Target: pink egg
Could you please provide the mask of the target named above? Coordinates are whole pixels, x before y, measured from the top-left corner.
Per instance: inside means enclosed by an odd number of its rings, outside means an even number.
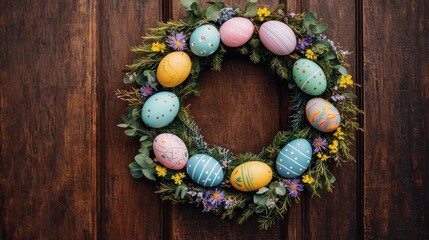
[[[254,27],[253,23],[249,19],[241,17],[234,17],[223,24],[220,28],[220,33],[222,42],[227,46],[232,47],[238,47],[244,45],[251,37],[253,35]]]
[[[177,170],[181,169],[185,167],[188,160],[188,151],[186,146],[180,138],[173,134],[168,133],[159,134],[154,140],[153,145],[153,150],[157,160],[164,166],[170,169]]]
[[[325,132],[331,132],[337,129],[340,125],[341,121],[341,117],[338,110],[328,101],[324,99],[320,98],[313,98],[307,103],[306,108],[306,115],[308,120],[312,126],[320,131]]]
[[[259,30],[259,36],[262,43],[269,51],[277,55],[287,55],[294,51],[297,44],[297,40],[295,35],[291,28],[284,23],[279,21],[268,21],[262,24]]]

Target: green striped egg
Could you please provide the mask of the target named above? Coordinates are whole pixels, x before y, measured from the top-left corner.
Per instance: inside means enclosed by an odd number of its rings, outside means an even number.
[[[230,177],[230,181],[233,187],[240,191],[247,192],[256,190],[269,184],[272,178],[272,171],[270,167],[266,164],[262,162],[256,161],[250,161],[241,164],[234,169]]]

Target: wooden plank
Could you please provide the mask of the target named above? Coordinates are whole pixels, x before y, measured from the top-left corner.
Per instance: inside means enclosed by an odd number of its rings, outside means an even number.
[[[421,0],[410,0],[405,4],[400,1],[363,1],[364,58],[365,128],[365,198],[364,213],[365,239],[384,239],[388,238],[403,239],[429,239],[429,227],[428,214],[429,199],[427,179],[429,171],[427,161],[429,157],[428,147],[429,143],[427,135],[428,131],[429,107],[429,77],[428,60],[429,50],[426,39],[429,29],[428,8],[427,1]]]
[[[129,51],[130,47],[141,44],[141,37],[147,32],[147,28],[156,26],[156,22],[161,19],[162,6],[161,1],[106,1],[102,3],[101,14],[101,58],[102,66],[100,80],[102,85],[101,128],[100,132],[101,142],[102,192],[102,239],[163,239],[163,216],[162,205],[159,195],[155,194],[156,189],[154,183],[149,180],[134,180],[129,173],[128,164],[133,161],[139,147],[136,139],[125,136],[122,130],[115,125],[121,122],[120,116],[125,113],[126,103],[120,101],[114,96],[114,91],[119,88],[127,88],[132,86],[127,86],[122,83],[123,75],[122,71],[126,64],[130,64],[136,56]]]
[[[357,179],[358,165],[363,163],[359,161],[364,159],[358,159],[357,163],[352,162],[343,164],[341,167],[335,168],[335,163],[331,163],[331,168],[336,178],[335,188],[332,193],[325,191],[321,192],[321,198],[313,197],[308,195],[304,201],[304,214],[307,218],[302,224],[302,239],[333,239],[337,238],[346,239],[356,239],[358,235],[359,230],[357,226],[359,215],[357,211],[358,202],[357,195],[358,190],[361,186]],[[344,50],[347,50],[353,53],[347,60],[350,65],[349,74],[352,75],[355,82],[359,83],[359,79],[356,78],[356,59],[358,59],[360,49],[357,49],[357,40],[356,29],[357,25],[356,12],[356,1],[351,0],[345,1],[302,1],[303,5],[303,11],[314,11],[322,21],[328,23],[329,27],[325,34],[336,43],[340,43]]]
[[[97,164],[96,131],[98,107],[97,102],[97,38],[96,11],[98,6],[96,1],[51,2],[42,4],[37,1],[1,1],[0,6],[0,96],[1,107],[0,120],[1,145],[0,150],[0,176],[1,201],[0,210],[1,220],[0,227],[2,239],[97,239],[97,184]]]

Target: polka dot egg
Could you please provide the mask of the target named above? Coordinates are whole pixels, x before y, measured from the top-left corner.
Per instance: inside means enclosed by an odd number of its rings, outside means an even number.
[[[265,186],[271,182],[272,176],[272,171],[270,167],[265,163],[258,161],[250,161],[241,164],[234,169],[230,177],[230,181],[233,187],[240,191],[246,192],[258,190],[260,188]]]
[[[299,176],[304,173],[304,172],[308,167],[310,163],[312,154],[312,148],[309,142],[305,139],[297,139],[292,141],[282,148],[277,157],[276,162],[276,167],[278,174],[284,178],[295,178]]]
[[[155,138],[153,142],[153,151],[157,160],[164,166],[170,169],[177,170],[181,169],[185,167],[188,160],[188,151],[186,146],[182,140],[174,134],[166,133],[162,133]]]
[[[320,131],[325,132],[331,132],[337,129],[340,125],[341,121],[341,117],[338,110],[328,101],[324,99],[320,98],[313,98],[307,103],[306,108],[306,115],[308,120],[312,126]]]
[[[300,59],[294,63],[293,70],[293,77],[295,82],[300,89],[304,92],[310,95],[315,96],[321,95],[326,89],[327,85],[326,77],[323,71],[317,64],[310,60],[306,59]]]
[[[291,28],[284,23],[279,21],[267,21],[260,26],[259,32],[259,36],[262,43],[269,51],[277,55],[287,55],[293,52],[297,44],[297,40],[295,35]]]
[[[254,25],[249,19],[241,17],[234,17],[224,23],[220,28],[220,34],[222,42],[227,46],[232,47],[238,47],[243,45],[252,37],[254,30]]]
[[[210,156],[205,154],[197,154],[189,158],[187,165],[187,172],[191,179],[197,183],[205,187],[213,187],[218,185],[222,182],[224,175],[223,169],[217,160]]]
[[[148,126],[154,128],[160,128],[165,126],[172,122],[178,113],[180,106],[179,100],[177,96],[173,93],[167,91],[163,91],[155,94],[148,98],[144,104],[142,110],[141,116],[144,123]]]
[[[190,40],[190,49],[195,55],[203,57],[208,56],[212,54],[216,51],[219,46],[220,42],[220,34],[218,30],[214,26],[207,24],[208,25],[203,25],[195,29],[191,35]]]

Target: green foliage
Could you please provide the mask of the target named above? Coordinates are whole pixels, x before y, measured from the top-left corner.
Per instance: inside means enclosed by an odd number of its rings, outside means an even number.
[[[294,32],[299,40],[313,34],[311,45],[306,48],[312,50],[318,58],[314,61],[321,67],[328,81],[328,89],[319,97],[330,100],[333,95],[342,95],[346,99],[336,102],[331,101],[341,114],[342,140],[334,135],[335,131],[331,133],[323,133],[310,126],[306,117],[305,106],[312,97],[299,90],[292,78],[292,67],[295,61],[305,57],[305,51],[297,50],[286,56],[277,56],[268,51],[261,42],[258,35],[259,27],[263,22],[257,19],[257,0],[249,0],[244,8],[232,7],[235,16],[254,18],[255,32],[247,43],[237,48],[229,48],[221,43],[219,49],[213,54],[207,57],[197,57],[188,49],[184,51],[191,57],[192,65],[191,72],[183,84],[173,88],[166,88],[159,84],[156,78],[157,67],[162,58],[173,50],[167,47],[163,52],[152,52],[152,42],[165,43],[172,32],[183,32],[189,38],[193,31],[202,24],[211,24],[219,27],[220,23],[216,21],[221,15],[222,9],[228,6],[221,2],[209,2],[206,8],[202,7],[199,0],[180,0],[188,16],[183,20],[160,22],[144,36],[141,45],[131,48],[132,52],[139,56],[133,62],[125,67],[124,84],[132,84],[128,90],[119,89],[115,91],[116,96],[128,104],[125,114],[121,116],[122,123],[118,124],[126,136],[137,138],[140,145],[134,160],[128,165],[133,178],[145,178],[159,182],[158,191],[162,200],[167,200],[173,203],[190,203],[198,206],[206,204],[202,200],[205,194],[213,189],[200,186],[195,183],[187,176],[177,185],[172,179],[172,175],[185,172],[181,170],[162,169],[162,165],[156,162],[152,149],[152,141],[159,133],[171,133],[177,135],[186,144],[190,156],[199,153],[208,154],[218,161],[224,170],[223,184],[215,187],[226,195],[222,205],[210,210],[224,218],[237,218],[241,224],[255,214],[258,216],[258,222],[261,229],[268,229],[287,212],[292,203],[292,199],[284,185],[290,180],[284,179],[273,170],[273,178],[270,184],[254,192],[240,192],[234,189],[229,181],[232,172],[240,164],[250,161],[260,161],[275,169],[276,156],[288,142],[298,138],[305,138],[311,143],[318,137],[325,138],[329,145],[338,140],[338,151],[331,153],[327,149],[323,153],[329,155],[329,159],[323,162],[315,153],[305,175],[313,178],[314,182],[304,184],[306,189],[318,196],[322,190],[333,191],[335,178],[328,166],[355,160],[350,152],[355,132],[362,130],[357,121],[357,114],[364,114],[353,101],[357,96],[348,89],[338,87],[339,77],[348,75],[345,51],[321,34],[327,29],[327,23],[320,23],[315,13],[309,12],[292,16],[283,12],[284,8],[283,4],[272,10],[267,19],[285,22]],[[243,55],[256,64],[262,64],[282,81],[286,81],[289,87],[290,111],[289,131],[279,131],[268,146],[264,147],[259,154],[250,153],[236,154],[225,148],[211,145],[205,142],[201,130],[192,117],[187,106],[181,104],[179,113],[175,120],[166,127],[154,129],[145,125],[141,118],[141,110],[147,98],[140,96],[139,88],[148,84],[158,91],[171,91],[177,95],[182,104],[188,97],[199,96],[198,79],[202,70],[221,71],[223,61],[228,51]],[[300,201],[298,196],[293,202]],[[297,178],[302,182],[303,176]]]

